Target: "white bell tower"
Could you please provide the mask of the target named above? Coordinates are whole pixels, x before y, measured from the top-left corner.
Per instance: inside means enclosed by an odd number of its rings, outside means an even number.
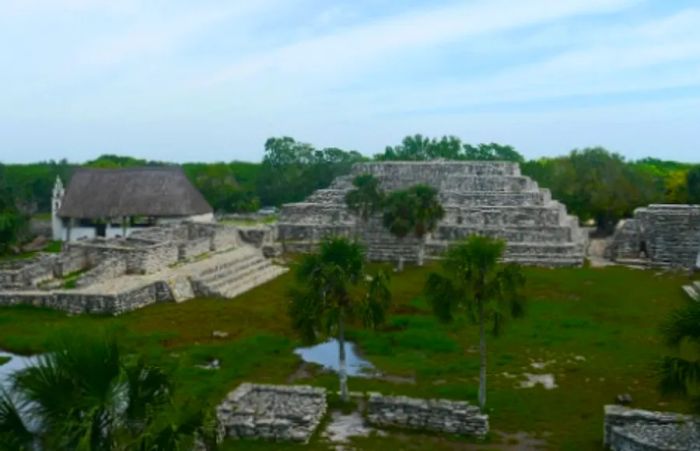
[[[61,218],[57,216],[59,210],[62,204],[65,192],[63,184],[59,176],[57,176],[52,195],[52,230],[53,240],[64,240],[64,231],[63,222]]]

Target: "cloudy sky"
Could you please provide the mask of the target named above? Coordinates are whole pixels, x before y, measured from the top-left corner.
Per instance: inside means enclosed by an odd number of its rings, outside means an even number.
[[[288,135],[320,147],[335,146],[373,154],[408,134],[455,135],[468,142],[498,142],[513,145],[528,157],[562,155],[573,148],[601,145],[635,159],[646,156],[700,162],[700,2],[688,0],[477,0],[466,1],[390,0],[141,0],[0,0],[0,162],[18,162],[64,158],[79,162],[107,152],[174,161],[260,160],[266,137]]]

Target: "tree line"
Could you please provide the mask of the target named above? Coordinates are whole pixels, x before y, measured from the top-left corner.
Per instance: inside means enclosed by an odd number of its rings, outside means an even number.
[[[288,202],[300,201],[317,189],[329,186],[335,177],[348,173],[354,163],[366,161],[422,161],[438,159],[459,160],[501,160],[519,162],[522,172],[553,192],[553,197],[562,202],[583,221],[594,221],[600,230],[609,232],[619,218],[630,216],[635,208],[652,203],[700,203],[700,165],[649,158],[632,161],[600,147],[573,150],[566,156],[528,160],[511,146],[494,143],[469,144],[454,136],[430,138],[418,134],[405,137],[398,145],[387,146],[383,152],[368,158],[356,151],[332,147],[320,149],[289,137],[271,137],[265,143],[263,160],[259,163],[245,162],[185,163],[180,166],[217,212],[249,212],[258,210],[262,206],[279,206]],[[80,165],[64,160],[22,164],[0,165],[0,248],[20,237],[29,216],[49,212],[52,187],[58,175],[66,182],[77,167],[119,168],[142,166],[165,166],[173,163],[113,155],[105,155]]]

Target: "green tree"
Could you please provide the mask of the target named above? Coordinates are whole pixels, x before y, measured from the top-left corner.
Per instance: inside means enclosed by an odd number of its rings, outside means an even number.
[[[26,219],[16,206],[15,199],[13,192],[6,184],[5,168],[0,164],[0,254],[8,252],[11,246],[18,242],[26,226]]]
[[[24,450],[41,449],[84,450],[114,450],[118,449],[149,450],[184,449],[191,444],[195,426],[201,423],[199,414],[188,416],[187,421],[176,423],[166,421],[164,416],[170,409],[172,386],[166,374],[156,367],[150,366],[141,361],[123,356],[114,340],[89,336],[72,336],[59,340],[60,345],[52,351],[37,358],[36,363],[12,376],[12,395],[3,391],[0,397],[0,449]]]
[[[692,204],[700,204],[700,165],[694,167],[688,171],[687,176],[687,188],[688,202]]]
[[[384,194],[380,186],[379,180],[371,174],[362,174],[355,177],[352,183],[355,188],[348,192],[345,197],[346,204],[349,210],[360,219],[363,223],[367,223],[370,217],[381,210],[383,204]]]
[[[442,263],[442,273],[430,273],[426,282],[425,292],[438,319],[444,322],[450,322],[458,315],[464,315],[479,325],[480,372],[478,401],[480,408],[484,410],[486,402],[486,386],[487,354],[485,330],[487,323],[491,324],[493,333],[497,335],[501,331],[504,321],[508,315],[516,317],[522,315],[524,308],[524,301],[522,290],[525,280],[518,266],[513,264],[503,265],[499,264],[499,260],[503,255],[506,245],[503,241],[475,235],[465,241],[450,247]]]
[[[503,161],[509,161],[521,163],[525,161],[523,156],[515,150],[512,146],[493,143],[486,144],[482,143],[475,146],[468,144],[464,144],[464,159],[469,160]]]
[[[660,370],[660,388],[663,393],[674,393],[689,396],[696,411],[700,412],[700,359],[691,360],[680,356],[667,356],[661,361]],[[662,326],[662,334],[667,345],[674,348],[679,348],[684,342],[696,346],[696,356],[700,354],[700,303],[691,300],[687,305],[673,312],[669,318]]]
[[[418,264],[422,267],[425,253],[425,236],[435,230],[439,221],[444,217],[445,212],[438,198],[438,191],[434,188],[427,185],[420,184],[412,187],[409,190],[410,195],[415,199],[415,206],[413,224],[413,230],[414,234],[419,240],[419,245]]]
[[[382,219],[384,227],[401,242],[407,236],[414,230],[416,222],[416,198],[407,190],[400,190],[389,193],[385,201]],[[403,271],[403,255],[399,253],[397,264],[397,271]]]
[[[391,297],[388,287],[388,276],[381,271],[369,276],[365,263],[364,252],[360,245],[345,238],[336,237],[323,240],[317,253],[305,255],[296,269],[296,277],[298,284],[291,292],[290,316],[294,329],[298,331],[305,342],[312,343],[324,338],[335,337],[338,343],[340,392],[343,400],[347,400],[348,395],[345,350],[345,328],[348,321],[357,318],[361,319],[364,326],[373,328],[385,321],[385,316]]]

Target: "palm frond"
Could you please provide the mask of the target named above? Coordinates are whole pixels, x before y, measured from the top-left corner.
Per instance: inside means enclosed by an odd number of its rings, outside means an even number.
[[[679,346],[685,339],[700,342],[700,303],[696,302],[690,302],[685,306],[674,311],[668,320],[663,324],[661,329],[666,343],[670,346]]]
[[[426,281],[425,292],[428,300],[432,307],[434,313],[439,320],[443,322],[450,322],[453,320],[456,306],[459,300],[459,295],[458,290],[450,278],[445,277],[437,273],[430,273]]]
[[[677,357],[666,356],[662,361],[659,368],[660,376],[660,388],[663,393],[675,393],[684,395],[688,393],[688,388],[692,385],[700,383],[700,360],[692,361]]]
[[[4,390],[0,389],[0,450],[5,451],[23,451],[32,449],[35,438],[34,434],[28,428],[18,406],[8,393]]]

